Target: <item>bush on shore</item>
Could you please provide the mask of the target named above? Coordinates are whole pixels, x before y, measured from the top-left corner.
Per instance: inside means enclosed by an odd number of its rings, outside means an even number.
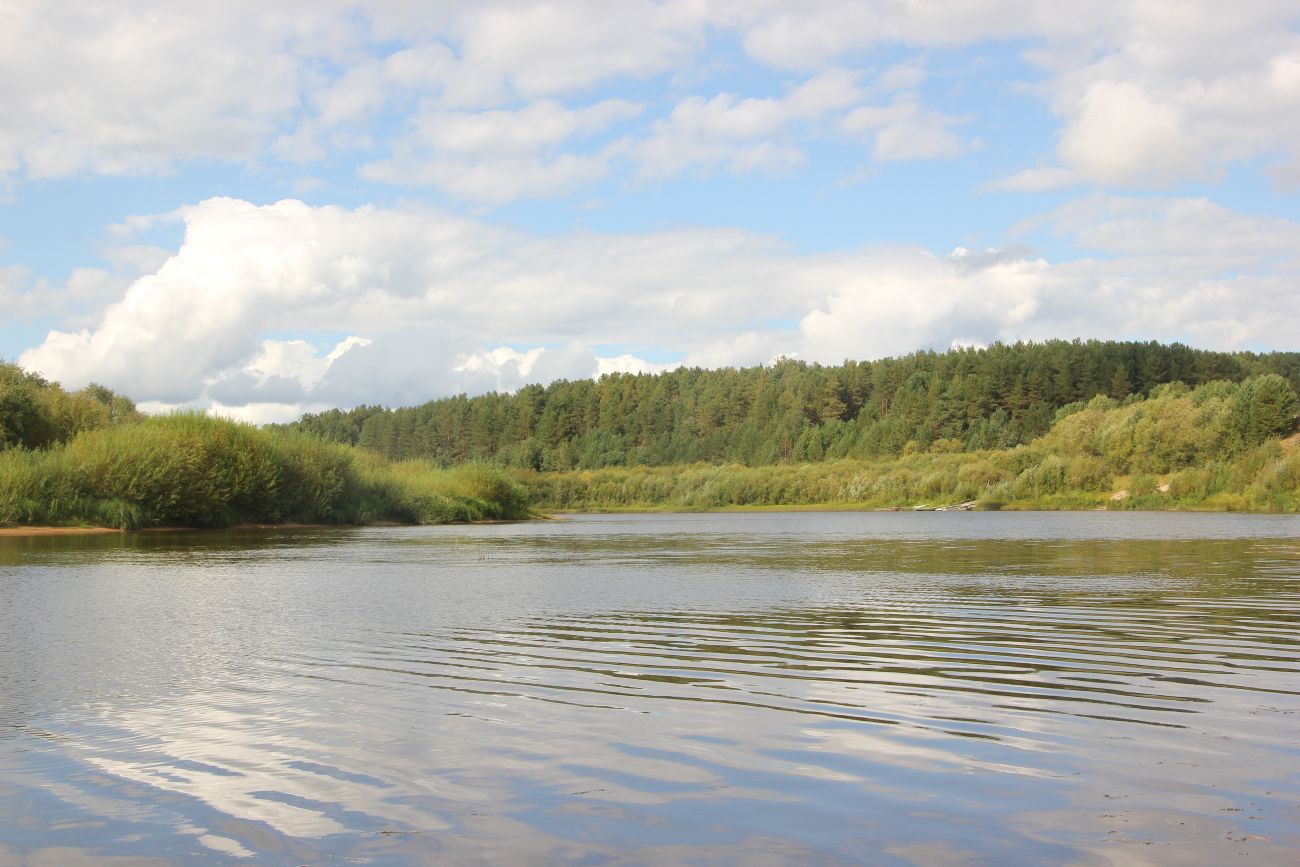
[[[0,451],[0,524],[91,524],[128,529],[155,526],[221,527],[241,523],[361,523],[379,521],[426,523],[526,517],[526,493],[500,470],[475,464],[445,471],[418,460],[393,464],[379,457],[302,434],[257,429],[251,426],[189,412],[82,431],[65,443],[42,450],[15,448]]]

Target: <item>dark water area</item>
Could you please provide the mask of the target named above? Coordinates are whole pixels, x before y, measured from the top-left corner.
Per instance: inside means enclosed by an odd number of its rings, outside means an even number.
[[[515,525],[226,532],[0,539],[0,864],[1163,864],[1300,863],[1300,517],[1199,514],[771,513],[589,516]]]

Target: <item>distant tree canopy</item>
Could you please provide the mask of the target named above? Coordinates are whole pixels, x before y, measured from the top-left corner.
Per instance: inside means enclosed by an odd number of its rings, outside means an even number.
[[[67,441],[80,432],[140,418],[135,406],[130,400],[100,385],[92,384],[77,392],[68,393],[60,386],[10,363],[0,361],[0,449],[13,447],[42,448]]]
[[[768,366],[714,370],[683,368],[660,374],[610,374],[599,379],[526,386],[513,394],[462,395],[395,410],[372,405],[308,415],[288,427],[378,452],[392,458],[428,458],[445,465],[480,459],[511,467],[556,470],[701,462],[758,465],[898,455],[914,451],[955,452],[1014,447],[1046,433],[1064,409],[1102,395],[1117,401],[1140,399],[1159,386],[1176,382],[1194,386],[1216,381],[1239,382],[1255,377],[1235,416],[1239,441],[1253,443],[1288,430],[1296,413],[1295,390],[1300,384],[1300,353],[1222,353],[1151,342],[1051,341],[913,354],[897,358],[826,366],[785,359]]]

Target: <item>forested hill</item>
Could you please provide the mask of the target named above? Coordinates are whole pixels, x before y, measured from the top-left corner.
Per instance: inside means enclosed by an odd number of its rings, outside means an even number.
[[[526,386],[516,393],[440,399],[416,407],[397,409],[368,406],[309,415],[288,427],[369,449],[393,458],[421,457],[449,465],[473,459],[544,470],[703,462],[732,462],[754,465],[896,455],[911,451],[964,451],[1013,447],[1046,433],[1061,408],[1103,394],[1120,400],[1141,397],[1160,384],[1178,380],[1192,386],[1216,380],[1238,381],[1263,373],[1278,373],[1300,388],[1300,353],[1222,353],[1156,343],[1055,341],[912,354],[904,357],[827,366],[789,360],[743,369],[680,368],[663,374],[611,374],[599,379]]]

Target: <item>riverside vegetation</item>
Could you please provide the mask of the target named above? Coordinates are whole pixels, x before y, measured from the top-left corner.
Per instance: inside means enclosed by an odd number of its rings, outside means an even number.
[[[1191,390],[1180,382],[1157,387],[1149,399],[1118,401],[1104,395],[1060,409],[1048,433],[1026,444],[1003,450],[959,451],[957,441],[934,443],[928,452],[907,451],[897,457],[756,466],[695,464],[687,466],[608,468],[559,472],[518,471],[538,508],[589,510],[657,508],[702,509],[735,506],[831,506],[865,508],[943,507],[956,504],[983,509],[1079,509],[1096,508],[1300,512],[1300,453],[1294,436],[1279,438],[1292,430],[1297,403],[1295,393],[1281,376],[1270,374],[1236,384],[1219,380]]]
[[[1284,439],[1293,428],[1300,373],[1300,353],[1222,353],[1151,342],[1051,341],[912,355],[829,367],[790,360],[739,370],[680,369],[663,374],[618,374],[471,398],[461,395],[399,410],[368,406],[307,416],[285,429],[312,433],[395,457],[419,456],[449,465],[482,459],[513,469],[538,509],[706,508],[817,505],[901,507],[975,502],[979,508],[1187,508],[1295,511],[1300,497],[1300,458]]]
[[[82,524],[126,528],[161,526],[221,527],[242,523],[366,523],[380,521],[426,523],[527,517],[526,492],[499,469],[476,463],[449,469],[418,461],[398,461],[304,434],[263,429],[193,413],[143,418],[129,401],[97,385],[72,393],[7,363],[0,368],[0,524]]]
[[[0,363],[0,524],[89,523],[110,526],[223,526],[241,522],[426,523],[526,516],[530,509],[704,508],[821,505],[884,507],[942,506],[962,502],[981,508],[1190,508],[1292,512],[1300,509],[1300,455],[1294,447],[1300,353],[1217,353],[1152,343],[1054,342],[930,353],[830,367],[788,360],[743,370],[690,369],[525,387],[516,393],[450,398],[399,411],[373,407],[306,416],[296,424],[259,428],[193,414],[142,418],[129,400],[96,385],[72,394],[12,365]]]

